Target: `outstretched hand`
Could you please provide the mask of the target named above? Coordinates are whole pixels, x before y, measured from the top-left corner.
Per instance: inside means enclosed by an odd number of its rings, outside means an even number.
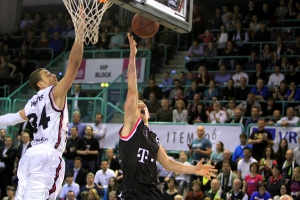
[[[203,165],[204,159],[202,158],[203,159],[199,161],[195,167],[195,172],[193,173],[200,176],[204,176],[208,179],[211,180],[211,177],[216,177],[216,174],[215,176],[214,172],[218,172],[216,168],[215,170],[215,167],[210,165]]]
[[[130,56],[135,56],[137,52],[137,47],[136,49],[137,44],[133,38],[134,37],[129,34],[131,33],[127,33],[128,41],[129,39],[130,51]]]

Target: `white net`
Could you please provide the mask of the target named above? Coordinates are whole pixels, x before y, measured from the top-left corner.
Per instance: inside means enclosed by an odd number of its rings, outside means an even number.
[[[76,37],[76,39],[87,44],[91,44],[89,43],[96,44],[98,41],[98,36],[99,26],[101,22],[104,13],[113,3],[107,0],[63,0],[64,3],[68,11],[71,16],[74,26],[76,35],[84,35],[84,39],[83,37]],[[85,27],[83,28],[79,28],[79,26],[83,23],[80,23],[81,16],[78,15],[80,15],[79,8],[83,8],[85,16]]]

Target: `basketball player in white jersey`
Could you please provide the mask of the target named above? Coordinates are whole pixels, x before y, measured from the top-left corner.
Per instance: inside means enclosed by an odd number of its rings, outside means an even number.
[[[68,125],[68,116],[66,95],[72,84],[77,74],[78,69],[81,63],[83,54],[83,40],[83,32],[85,24],[84,19],[84,15],[80,13],[81,17],[78,19],[79,27],[77,30],[76,37],[69,58],[69,63],[64,77],[58,82],[55,75],[44,69],[38,69],[31,73],[29,78],[29,82],[32,88],[38,92],[32,97],[22,110],[14,114],[7,114],[0,117],[0,125],[14,125],[28,120],[34,129],[34,138],[32,142],[32,147],[28,149],[19,162],[18,176],[19,180],[18,187],[15,199],[20,200],[55,200],[61,187],[64,178],[65,164],[62,155],[66,144]]]
[[[130,55],[127,73],[128,88],[127,97],[124,108],[124,124],[119,133],[120,163],[123,174],[123,180],[117,190],[117,198],[120,200],[132,199],[130,200],[142,200],[149,199],[162,200],[162,193],[156,188],[157,180],[157,176],[156,159],[166,170],[189,174],[194,174],[206,177],[210,179],[211,176],[215,177],[216,176],[212,173],[218,171],[212,166],[206,165],[202,165],[203,159],[195,166],[187,166],[170,159],[162,148],[160,142],[155,133],[151,131],[148,127],[149,112],[146,106],[142,101],[138,101],[137,79],[136,72],[136,43],[133,38],[128,32],[128,38],[130,45]]]

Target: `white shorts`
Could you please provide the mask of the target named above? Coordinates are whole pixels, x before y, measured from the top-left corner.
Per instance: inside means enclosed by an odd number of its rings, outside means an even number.
[[[17,175],[19,180],[15,199],[18,200],[55,200],[59,192],[63,182],[65,170],[65,163],[58,151],[47,145],[40,144],[32,147],[28,149],[22,157],[20,161]]]

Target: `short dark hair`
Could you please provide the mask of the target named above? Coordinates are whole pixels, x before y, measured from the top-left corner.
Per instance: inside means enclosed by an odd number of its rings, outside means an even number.
[[[78,131],[78,127],[76,126],[72,126],[71,129],[73,128],[77,129],[75,130]]]
[[[66,179],[68,177],[72,177],[73,179],[73,173],[72,172],[68,172],[66,175]]]
[[[40,73],[43,69],[44,68],[40,68],[35,70],[30,74],[29,79],[29,83],[33,90],[34,89],[37,93],[40,89],[37,85],[38,82],[42,80],[41,77]]]
[[[74,158],[74,161],[79,160],[81,162],[82,162],[82,158],[78,156]]]
[[[250,147],[246,146],[245,148],[244,146],[243,153],[245,150],[249,150],[252,154],[252,149]]]
[[[247,139],[247,134],[245,133],[241,133],[239,136],[239,138],[243,137]]]

